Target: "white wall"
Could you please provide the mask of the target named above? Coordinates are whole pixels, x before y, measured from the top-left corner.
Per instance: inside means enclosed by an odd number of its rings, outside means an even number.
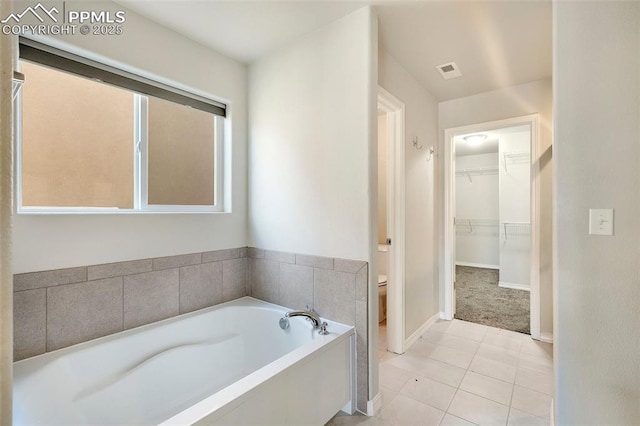
[[[378,142],[378,150],[377,148],[378,158],[377,162],[378,198],[377,206],[378,212],[378,244],[386,244],[387,232],[387,114],[378,114],[378,128],[377,132]]]
[[[247,245],[246,218],[247,201],[246,190],[246,96],[246,67],[127,10],[123,34],[119,36],[78,36],[55,37],[74,49],[84,50],[90,56],[100,57],[107,62],[119,64],[142,74],[182,85],[198,92],[227,101],[231,108],[232,138],[232,213],[218,214],[135,214],[113,215],[16,215],[14,219],[14,273],[52,269],[243,246]],[[112,3],[92,3],[92,8],[123,9]],[[67,2],[67,7],[74,7],[71,2]],[[82,3],[78,3],[77,9],[82,9]]]
[[[541,333],[549,337],[553,334],[552,257],[552,212],[551,191],[552,174],[551,165],[552,117],[551,113],[552,103],[551,80],[547,79],[516,86],[509,88],[439,103],[439,152],[443,152],[445,129],[533,114],[540,114],[540,155],[539,159],[541,195],[540,252],[540,311]],[[438,243],[440,248],[440,266],[444,261],[443,252],[444,242],[444,210],[443,167],[444,155],[438,157],[438,201],[437,220],[439,227]],[[440,273],[440,286],[444,290],[444,277]],[[440,291],[441,302],[444,306],[444,291]]]
[[[456,175],[455,190],[456,201],[455,205],[456,228],[456,263],[471,266],[499,268],[500,261],[499,250],[499,238],[497,222],[499,221],[499,186],[498,171],[494,174],[472,175],[470,181],[467,175]],[[456,171],[486,167],[498,167],[498,153],[457,156],[455,165]],[[496,225],[487,226],[488,222],[476,223],[476,226],[465,223],[464,219],[471,220],[491,220],[496,221]]]
[[[434,211],[435,199],[435,178],[434,174],[435,158],[427,162],[427,147],[437,144],[438,115],[437,102],[396,60],[381,48],[378,63],[380,85],[405,104],[405,138],[406,198],[405,287],[405,337],[409,337],[432,316],[439,311],[438,298],[436,240]],[[417,136],[424,147],[420,152],[414,148],[411,141]]]
[[[638,329],[640,322],[640,141],[640,2],[554,2],[554,140],[555,186],[554,190],[556,308],[555,373],[555,425],[637,424],[640,418],[640,335]],[[588,208],[615,208],[614,236],[588,236]]]
[[[362,9],[319,30],[287,47],[252,64],[249,71],[250,105],[249,195],[251,202],[249,214],[250,245],[267,249],[370,261],[369,208],[369,156],[375,159],[375,152],[369,153],[371,124],[375,135],[376,123],[369,115],[370,67],[368,55],[370,31],[367,9]]]
[[[530,153],[530,146],[531,136],[529,130],[523,132],[509,133],[500,136],[499,143],[499,155],[500,159],[499,176],[499,189],[500,247],[500,272],[499,285],[524,289],[530,288],[531,242],[530,226],[522,225],[509,225],[509,223],[530,223],[531,195],[530,191],[531,183],[530,158],[523,159],[518,157],[513,157],[505,159],[505,155],[514,154]]]

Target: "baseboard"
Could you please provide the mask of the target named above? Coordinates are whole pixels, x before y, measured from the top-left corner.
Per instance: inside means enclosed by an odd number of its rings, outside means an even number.
[[[343,412],[349,415],[353,415],[357,411],[355,407],[356,404],[353,403],[353,401],[349,401],[341,410]]]
[[[372,400],[367,401],[367,411],[366,415],[372,417],[370,416],[374,416],[379,413],[382,407],[382,399],[380,391]]]
[[[448,318],[446,318],[445,313],[442,311],[440,311],[438,315],[439,315],[439,319],[446,320],[448,320]]]
[[[553,343],[553,334],[551,333],[540,333],[540,341],[548,343]]]
[[[411,347],[426,331],[432,325],[440,318],[440,313],[436,313],[431,317],[421,326],[408,338],[405,340],[404,349],[405,351]]]
[[[506,288],[519,290],[530,291],[530,286],[521,284],[505,282],[506,281],[498,281],[498,286],[502,288]]]
[[[456,262],[456,266],[463,266],[480,268],[489,269],[493,269],[500,270],[499,265],[483,264],[479,263],[461,262]]]

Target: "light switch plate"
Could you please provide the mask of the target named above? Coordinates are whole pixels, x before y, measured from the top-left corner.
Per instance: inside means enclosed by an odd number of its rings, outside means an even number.
[[[606,235],[611,236],[613,235],[614,215],[614,209],[589,209],[589,235]]]

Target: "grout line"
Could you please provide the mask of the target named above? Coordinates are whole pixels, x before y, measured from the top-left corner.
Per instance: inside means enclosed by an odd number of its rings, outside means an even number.
[[[281,293],[282,293],[281,289],[282,273],[282,262],[278,262],[278,276],[276,286],[276,297],[277,303],[278,305],[282,305]]]
[[[509,403],[509,410],[507,420],[508,423],[509,418],[510,418],[513,400],[513,395],[514,397],[516,383],[518,372],[520,362],[520,358],[521,352],[519,352],[515,368],[515,372],[514,381],[512,385],[511,397]],[[521,343],[521,347],[522,349],[522,345]]]
[[[182,266],[177,268],[178,270],[178,314],[179,316],[182,312],[181,311],[182,308],[181,303],[181,272],[180,274]],[[200,272],[202,272],[202,269],[200,269]]]
[[[122,311],[121,318],[121,330],[124,331],[124,278],[125,277],[121,276],[121,295],[122,293],[121,302],[121,313]]]
[[[469,371],[472,361],[473,363],[473,357],[474,359],[479,348],[479,343],[478,346],[474,352],[474,354],[466,369],[462,378],[458,384],[455,391],[453,396],[450,401],[445,412],[445,416],[449,411],[450,407],[459,391],[461,391],[460,387],[466,376]],[[446,331],[445,329],[445,333],[446,335]],[[472,339],[468,339],[466,340],[470,340]]]
[[[510,417],[512,407],[513,397],[515,390],[515,382],[516,378],[514,376],[514,382],[511,387],[511,396],[509,402],[509,408],[507,420],[507,424]],[[516,367],[516,377],[517,375],[517,365]]]
[[[316,310],[315,289],[315,268],[311,267],[311,275],[312,273],[311,282],[311,306],[310,306],[315,312]]]
[[[45,288],[45,350],[44,354],[48,352],[49,343],[48,338],[48,325],[49,321],[48,302],[49,298],[48,296],[49,292],[48,288]]]

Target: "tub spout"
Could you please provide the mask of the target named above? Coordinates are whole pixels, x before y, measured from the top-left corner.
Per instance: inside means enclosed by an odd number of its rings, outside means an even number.
[[[286,313],[285,316],[286,317],[290,318],[291,317],[301,316],[305,317],[313,323],[314,329],[317,329],[321,327],[321,322],[320,318],[315,312],[298,310],[299,311],[291,311]]]

